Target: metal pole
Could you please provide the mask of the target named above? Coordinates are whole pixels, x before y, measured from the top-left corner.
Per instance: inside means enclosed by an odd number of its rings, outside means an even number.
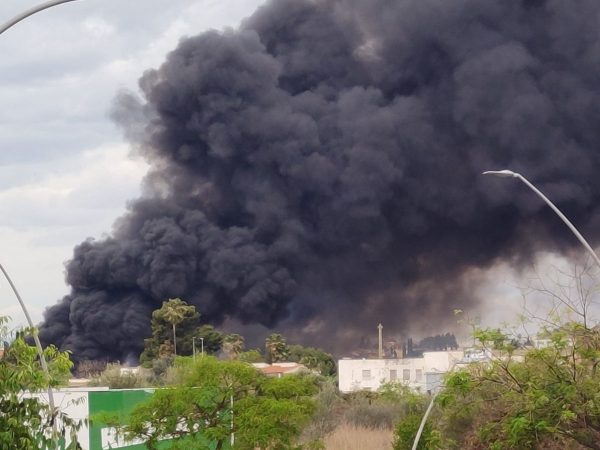
[[[521,174],[507,170],[500,171],[487,171],[482,173],[504,177],[511,177],[518,178],[543,200],[561,219],[569,228],[589,253],[600,268],[600,259],[590,245],[581,234],[563,213],[538,189],[523,176]]]
[[[423,417],[416,435],[415,439],[413,443],[412,450],[416,450],[418,446],[420,439],[420,438],[429,415],[433,407],[435,399],[437,395],[437,393],[433,393],[432,396],[431,400],[425,413]]]
[[[54,414],[55,406],[53,392],[50,383],[50,375],[48,367],[38,335],[28,311],[16,287],[4,267],[0,263],[0,269],[11,287],[24,313],[32,333],[40,359],[41,365],[48,379],[48,399],[52,414]]]
[[[16,16],[4,24],[0,25],[0,34],[4,33],[4,32],[21,21],[34,14],[54,6],[56,6],[64,3],[76,1],[77,0],[52,0],[33,7],[27,10]]]
[[[432,397],[427,409],[423,417],[419,427],[413,443],[412,450],[416,450],[418,446],[424,427],[433,407],[436,397],[439,392],[443,387],[443,385],[439,385],[435,391],[432,388]],[[448,369],[447,374],[453,371],[458,361],[454,360]]]
[[[234,402],[233,395],[230,396],[231,417],[231,429],[230,440],[230,444],[233,449],[235,441],[234,424],[234,410],[233,412]]]

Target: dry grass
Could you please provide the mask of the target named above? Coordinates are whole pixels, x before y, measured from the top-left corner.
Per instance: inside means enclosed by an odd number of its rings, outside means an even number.
[[[393,431],[389,429],[375,429],[348,424],[341,424],[329,435],[324,440],[326,450],[366,450],[370,449],[377,450],[392,450]]]

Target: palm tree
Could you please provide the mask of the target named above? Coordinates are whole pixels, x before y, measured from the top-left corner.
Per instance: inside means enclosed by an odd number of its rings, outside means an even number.
[[[273,362],[286,361],[289,357],[289,348],[285,341],[285,338],[280,334],[274,333],[267,337],[265,342],[266,356],[267,361],[272,363]]]
[[[195,312],[195,308],[193,305],[189,305],[184,301],[179,298],[175,298],[164,302],[161,308],[164,318],[167,322],[172,324],[173,336],[173,346],[174,354],[177,355],[176,330],[176,326],[180,324],[186,317],[193,316]]]
[[[233,333],[226,336],[223,341],[223,350],[227,355],[229,359],[238,359],[239,355],[244,349],[244,339],[241,335]]]

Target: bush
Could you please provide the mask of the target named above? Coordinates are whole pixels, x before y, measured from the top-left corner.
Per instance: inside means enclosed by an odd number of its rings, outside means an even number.
[[[303,429],[302,438],[302,442],[318,442],[335,429],[339,425],[342,414],[343,402],[336,385],[334,381],[327,379],[321,383],[319,392],[315,397],[316,408],[310,423]]]
[[[93,379],[90,385],[93,386],[107,386],[111,389],[129,389],[143,387],[149,385],[149,377],[146,371],[140,368],[139,371],[135,372],[122,371],[122,366],[119,364],[107,364],[105,371],[98,377]]]
[[[392,429],[395,423],[402,417],[403,411],[402,405],[391,403],[378,402],[369,404],[364,402],[351,406],[345,415],[345,421],[353,425],[374,429],[379,428],[383,428]]]
[[[80,378],[91,378],[98,377],[106,369],[107,365],[107,360],[83,360],[78,363],[75,371],[75,375]]]
[[[398,423],[395,428],[394,435],[393,450],[411,450],[423,415],[412,413],[407,415],[402,419]],[[425,450],[429,448],[427,444],[431,436],[431,427],[429,423],[426,423],[421,436],[417,449],[420,450]]]

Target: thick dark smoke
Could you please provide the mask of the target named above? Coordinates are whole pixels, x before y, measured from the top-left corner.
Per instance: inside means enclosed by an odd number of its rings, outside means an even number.
[[[482,170],[508,168],[523,173],[556,201],[592,241],[600,234],[600,160],[600,2],[593,0],[454,0],[281,0],[268,2],[236,30],[209,32],[182,41],[159,69],[146,72],[140,81],[144,100],[122,94],[114,111],[135,148],[151,164],[143,197],[132,202],[108,239],[86,241],[76,247],[66,273],[72,292],[48,310],[40,333],[44,340],[72,349],[78,358],[137,356],[149,331],[150,313],[169,297],[180,297],[196,305],[206,321],[250,327],[257,323],[328,345],[346,342],[383,320],[388,330],[449,322],[452,309],[475,307],[480,300],[472,296],[473,269],[486,269],[503,260],[520,267],[539,249],[568,250],[577,244],[537,197],[515,181],[481,177]]]

